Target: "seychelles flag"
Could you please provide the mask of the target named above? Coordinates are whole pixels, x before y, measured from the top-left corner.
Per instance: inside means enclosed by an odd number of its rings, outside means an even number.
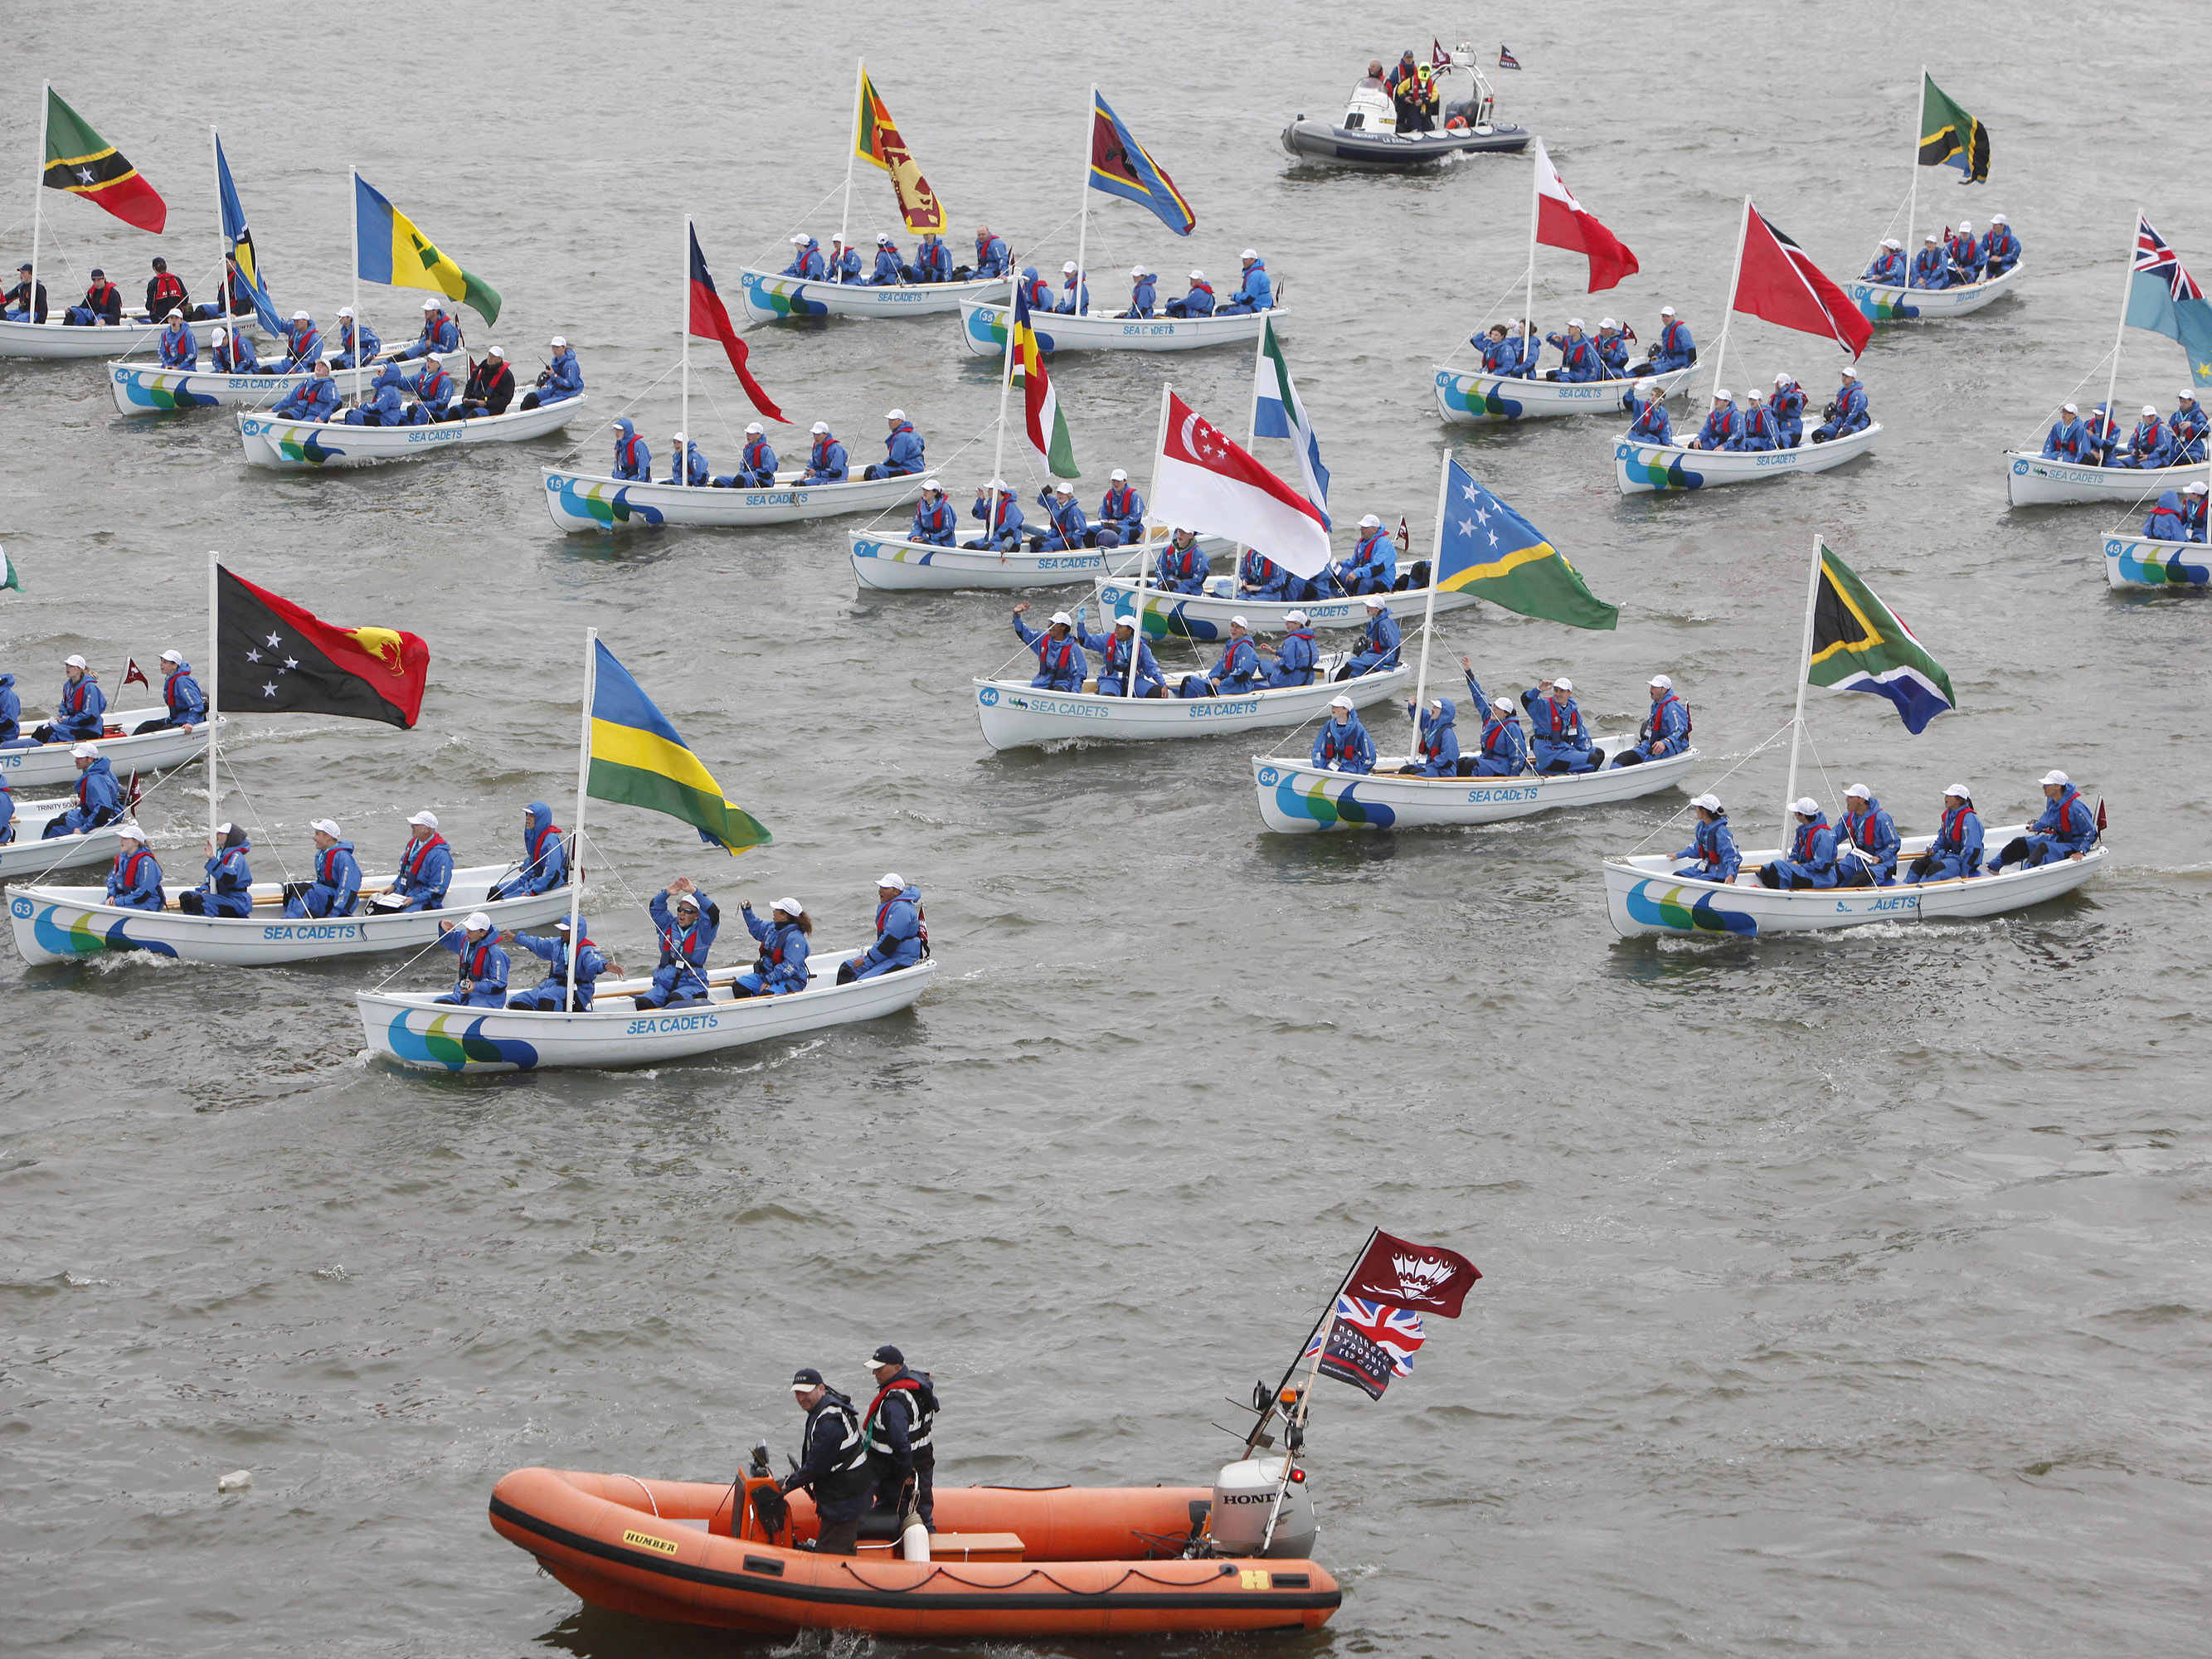
[[[690,219],[686,221],[689,251],[689,331],[692,336],[720,341],[732,368],[757,410],[781,422],[787,421],[750,374],[748,366],[749,349],[738,337],[706,264]]]
[[[166,225],[166,203],[120,152],[106,142],[49,87],[46,94],[45,162],[41,181],[44,186],[81,196],[138,228],[159,234]]]
[[[1073,454],[1072,441],[1054,390],[1048,374],[1033,326],[1026,295],[1018,285],[1012,339],[1012,352],[1024,375],[1024,414],[1027,439],[1055,477],[1072,478],[1080,476]]]
[[[1176,234],[1188,236],[1196,223],[1194,215],[1170,178],[1157,164],[1093,88],[1093,125],[1090,187],[1127,199],[1151,209]]]
[[[695,827],[705,844],[722,846],[733,855],[772,840],[767,827],[726,799],[720,786],[605,644],[594,639],[595,660],[586,793],[592,798],[629,804],[674,817]]]
[[[1955,708],[1955,697],[1947,672],[1921,647],[1911,630],[1850,568],[1823,544],[1820,549],[1820,569],[1815,603],[1808,684],[1830,689],[1870,693],[1890,700],[1911,732],[1918,734],[1934,717]]]

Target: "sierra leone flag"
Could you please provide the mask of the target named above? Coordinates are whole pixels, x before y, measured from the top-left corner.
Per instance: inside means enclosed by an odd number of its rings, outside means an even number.
[[[1055,477],[1070,478],[1079,477],[1066,424],[1046,369],[1033,325],[1027,296],[1018,285],[1012,341],[1013,355],[1024,372],[1025,428],[1029,441]]]
[[[1264,320],[1255,369],[1254,435],[1291,440],[1297,449],[1305,493],[1321,515],[1324,526],[1330,526],[1326,504],[1330,475],[1321,462],[1315,428],[1297,394],[1270,318]]]
[[[1918,734],[1935,716],[1955,708],[1955,697],[1946,670],[1921,647],[1910,629],[1849,567],[1823,544],[1820,549],[1820,569],[1814,605],[1808,684],[1830,689],[1870,693],[1891,700],[1910,732]]]

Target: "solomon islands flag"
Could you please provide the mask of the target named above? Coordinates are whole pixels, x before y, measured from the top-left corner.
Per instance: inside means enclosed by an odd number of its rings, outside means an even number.
[[[1820,571],[1815,603],[1808,684],[1829,689],[1870,693],[1890,700],[1910,732],[1919,734],[1934,717],[1956,708],[1955,696],[1946,670],[1921,647],[1911,630],[1850,568],[1822,544],[1820,550]]]
[[[45,187],[79,195],[138,228],[159,234],[166,225],[166,202],[118,150],[104,140],[49,86],[45,121],[45,158],[41,182]]]
[[[1611,629],[1618,626],[1618,607],[1595,599],[1571,563],[1531,524],[1472,477],[1455,458],[1446,459],[1450,481],[1446,492],[1437,575],[1438,591],[1467,592],[1511,611],[1586,629]]]
[[[696,828],[703,843],[725,847],[732,855],[772,840],[767,827],[726,799],[720,786],[673,727],[603,642],[594,641],[596,659],[586,793],[592,798],[629,804],[676,817]]]
[[[1133,137],[1094,88],[1094,112],[1090,187],[1127,199],[1151,209],[1176,234],[1188,236],[1194,227],[1196,217],[1175,185]]]

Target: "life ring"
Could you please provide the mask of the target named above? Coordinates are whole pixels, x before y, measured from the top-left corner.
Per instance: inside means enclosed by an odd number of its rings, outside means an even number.
[[[1462,133],[1468,131],[1468,124],[1464,118],[1454,115],[1445,121],[1445,131],[1449,132]]]

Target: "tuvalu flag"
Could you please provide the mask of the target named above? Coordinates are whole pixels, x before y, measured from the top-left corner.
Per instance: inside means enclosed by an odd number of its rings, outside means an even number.
[[[2139,213],[2125,319],[2128,325],[2167,336],[2183,346],[2196,386],[2212,385],[2212,304],[2158,233]]]
[[[687,218],[689,249],[689,332],[693,336],[719,341],[755,409],[780,422],[788,422],[749,370],[749,347],[738,337],[705,261],[695,229]]]
[[[1824,688],[1873,694],[1890,700],[1910,732],[1917,735],[1936,716],[1956,708],[1955,696],[1947,672],[1919,644],[1909,628],[1848,566],[1823,544],[1820,548],[1820,569],[1815,598],[1808,684]]]
[[[429,653],[426,642],[412,633],[382,627],[344,628],[326,623],[290,601],[260,588],[217,565],[216,694],[219,713],[317,713],[375,720],[406,729],[415,726],[427,684]]]
[[[1731,302],[1733,310],[1760,317],[1780,326],[1832,338],[1856,360],[1872,337],[1872,324],[1852,301],[1808,258],[1796,242],[1771,224],[1753,204],[1747,203],[1739,276]]]
[[[1029,441],[1055,477],[1072,478],[1080,476],[1073,454],[1072,441],[1056,393],[1047,371],[1033,325],[1026,295],[1018,286],[1011,339],[1012,353],[1024,376],[1024,425]]]
[[[104,140],[49,86],[46,94],[44,186],[80,196],[138,228],[159,234],[166,226],[166,202],[118,150]]]
[[[773,839],[765,826],[725,798],[721,787],[605,643],[595,640],[594,684],[586,793],[592,798],[627,804],[674,817],[696,828],[702,843],[722,846],[733,855]]]
[[[860,72],[854,155],[888,172],[907,228],[914,233],[942,232],[947,224],[945,210],[931,189],[863,67]]]
[[[1618,626],[1618,607],[1595,599],[1571,563],[1529,522],[1475,481],[1455,458],[1446,459],[1449,478],[1439,540],[1437,591],[1468,592],[1516,612],[1587,629],[1611,629]]]
[[[1918,165],[1927,167],[1950,164],[1965,175],[1960,183],[1986,183],[1990,164],[1990,149],[1987,132],[1979,121],[1965,112],[1937,87],[1924,70]]]
[[[1123,198],[1150,209],[1177,235],[1188,235],[1195,225],[1195,216],[1172,180],[1135,139],[1093,87],[1093,123],[1090,188]]]
[[[358,275],[362,281],[440,293],[477,311],[489,325],[496,323],[501,303],[500,294],[448,258],[381,194],[355,174]]]

